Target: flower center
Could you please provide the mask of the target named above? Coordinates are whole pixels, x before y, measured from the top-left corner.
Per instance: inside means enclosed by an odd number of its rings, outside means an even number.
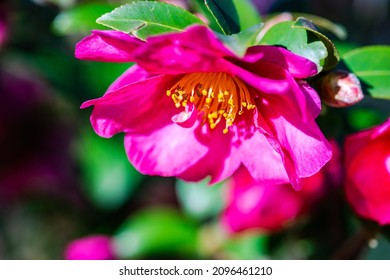
[[[230,127],[233,123],[237,115],[243,115],[244,109],[251,110],[255,108],[253,98],[244,82],[237,78],[225,73],[220,72],[214,73],[195,73],[187,74],[176,83],[171,89],[166,91],[167,96],[171,97],[174,103],[177,108],[183,107],[187,107],[188,103],[194,104],[199,112],[203,112],[203,121],[208,122],[211,129],[213,129],[224,119],[226,124],[223,133],[227,133]]]

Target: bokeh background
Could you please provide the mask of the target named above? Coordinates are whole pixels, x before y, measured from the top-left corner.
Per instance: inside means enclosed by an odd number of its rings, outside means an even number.
[[[387,237],[389,230],[386,226],[373,238],[367,238],[367,229],[377,230],[377,224],[357,218],[345,200],[342,185],[330,186],[317,202],[303,215],[276,230],[244,229],[232,234],[221,225],[221,216],[227,206],[229,185],[225,183],[210,187],[207,182],[189,183],[174,179],[140,175],[129,163],[124,151],[122,134],[110,139],[103,139],[95,135],[89,123],[90,109],[79,110],[83,101],[101,96],[112,81],[131,65],[79,61],[74,58],[74,45],[94,28],[104,28],[95,23],[95,19],[117,6],[131,1],[24,0],[23,0],[0,1],[0,259],[128,258],[133,259],[332,259],[390,259],[390,244]],[[378,44],[390,44],[390,3],[386,0],[253,0],[262,15],[287,11],[315,14],[329,19],[344,26],[348,33],[348,40],[342,41],[329,34],[342,53],[359,46]],[[380,123],[389,116],[389,103],[366,98],[359,106],[347,109],[329,109],[317,120],[326,134],[341,143],[345,135]],[[193,10],[195,6],[187,1],[170,1]],[[283,196],[274,196],[271,204],[283,204]]]

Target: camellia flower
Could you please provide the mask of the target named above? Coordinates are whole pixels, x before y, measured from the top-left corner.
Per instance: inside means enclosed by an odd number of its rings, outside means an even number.
[[[229,192],[227,206],[222,215],[222,225],[230,232],[239,232],[245,230],[252,229],[270,232],[277,231],[287,226],[298,217],[306,212],[310,209],[314,202],[320,198],[324,192],[324,172],[319,172],[312,176],[303,180],[303,185],[302,190],[298,191],[294,190],[289,184],[260,184],[254,180],[246,170],[242,168],[234,175],[229,183]],[[279,200],[281,203],[274,202]]]
[[[382,225],[390,224],[390,118],[384,124],[355,134],[348,137],[345,142],[345,160],[346,178],[345,189],[347,198],[350,204],[359,215],[365,218],[373,220]]]
[[[311,210],[316,203],[321,199],[330,187],[336,187],[340,185],[341,173],[341,163],[340,150],[338,145],[334,140],[330,140],[334,157],[317,173],[310,177],[304,178],[302,181],[303,188],[299,191],[295,191],[289,184],[266,184],[256,182],[244,168],[239,169],[228,182],[228,189],[226,205],[221,217],[222,225],[230,232],[240,232],[246,230],[256,230],[268,232],[272,232],[280,230],[290,225],[298,218]],[[283,203],[275,203],[275,201],[280,201]]]
[[[112,62],[136,62],[133,66],[113,83],[103,97],[85,102],[82,107],[95,106],[91,118],[92,125],[97,134],[103,137],[110,137],[119,132],[125,132],[125,146],[130,161],[140,172],[151,175],[176,176],[185,180],[196,181],[210,175],[212,183],[225,179],[243,165],[255,180],[271,183],[290,183],[299,188],[301,178],[310,176],[317,172],[331,157],[330,147],[314,120],[320,112],[320,101],[318,95],[303,79],[318,73],[314,63],[281,47],[273,46],[254,46],[249,48],[244,57],[239,57],[230,51],[211,30],[204,26],[194,25],[180,32],[151,36],[145,42],[120,31],[95,31],[76,45],[76,58]]]
[[[68,244],[65,250],[65,259],[72,260],[106,260],[115,259],[114,254],[111,243],[111,237],[103,235],[94,235],[90,236],[75,240]]]

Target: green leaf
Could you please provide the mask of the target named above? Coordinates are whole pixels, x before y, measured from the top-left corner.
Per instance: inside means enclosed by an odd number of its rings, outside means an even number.
[[[238,56],[243,57],[249,47],[255,45],[257,36],[258,36],[264,24],[260,23],[245,30],[239,33],[230,35],[226,35],[217,33],[217,35],[225,45],[228,48]]]
[[[97,18],[103,14],[108,12],[113,9],[113,5],[92,3],[77,6],[69,10],[62,12],[54,19],[52,27],[57,34],[63,35],[67,35],[85,33],[90,31],[90,30],[99,28],[99,25],[95,22]]]
[[[183,208],[186,213],[190,216],[199,220],[210,218],[216,215],[221,211],[223,207],[222,184],[217,184],[212,186],[208,185],[208,180],[204,180],[200,182],[196,183],[191,183],[180,180],[176,180],[176,190],[179,201]]]
[[[132,216],[122,225],[114,236],[114,245],[116,253],[120,258],[128,258],[132,259],[150,257],[154,258],[162,256],[180,258],[184,257],[189,258],[196,258],[197,254],[197,225],[191,220],[180,215],[177,211],[167,208],[157,207],[147,209],[136,213]]]
[[[144,40],[149,36],[164,33],[178,31],[182,30],[188,26],[194,24],[204,24],[198,17],[179,7],[161,2],[147,1],[140,1],[118,7],[111,12],[104,15],[97,19],[97,23],[104,25],[113,29],[132,34],[137,37]]]
[[[251,0],[233,0],[234,5],[236,9],[238,15],[240,30],[242,31],[247,29],[262,22],[260,15]]]
[[[224,245],[223,248],[224,253],[228,255],[228,258],[232,259],[247,260],[264,259],[268,259],[269,257],[266,252],[269,238],[265,235],[261,235],[255,232],[248,231],[240,234],[237,234],[228,239]]]
[[[294,19],[296,20],[300,18],[304,18],[314,23],[315,26],[320,28],[320,29],[332,32],[333,34],[337,36],[337,38],[341,40],[345,40],[347,37],[347,32],[345,28],[341,25],[334,23],[331,21],[325,18],[318,16],[310,14],[302,13],[291,13]]]
[[[91,131],[82,135],[78,148],[78,154],[81,158],[82,167],[85,183],[85,191],[88,198],[98,207],[102,209],[109,210],[116,209],[124,204],[144,177],[132,167],[127,158],[122,144],[123,140],[121,137],[115,137],[108,140],[98,136]]]
[[[312,22],[302,17],[299,17],[294,23],[292,26],[294,28],[302,28],[308,31],[313,33],[321,42],[323,42],[326,47],[327,51],[327,56],[326,58],[323,66],[324,70],[328,70],[334,68],[338,63],[340,58],[337,50],[335,46],[331,40],[326,37],[326,36],[319,32]]]
[[[369,46],[356,49],[345,54],[342,58],[343,61],[350,71],[354,73],[362,82],[371,96],[377,98],[390,99],[390,46]]]
[[[224,34],[228,35],[240,32],[240,23],[238,14],[234,4],[232,0],[204,0],[206,6],[213,16]]]
[[[292,21],[285,21],[277,24],[271,27],[264,35],[260,40],[259,44],[268,45],[275,45],[282,46],[293,52],[310,60],[316,64],[319,72],[322,70],[322,62],[327,56],[327,50],[323,42],[317,40],[310,42],[306,29],[300,28],[294,28],[291,26],[295,23]]]

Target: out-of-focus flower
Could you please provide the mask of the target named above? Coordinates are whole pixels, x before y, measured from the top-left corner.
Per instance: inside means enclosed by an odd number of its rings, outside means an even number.
[[[231,232],[239,232],[245,230],[252,229],[269,232],[277,231],[287,226],[302,214],[307,212],[316,200],[320,198],[324,191],[324,176],[323,172],[319,172],[312,176],[303,180],[303,187],[301,191],[296,191],[288,184],[260,184],[253,180],[248,172],[244,169],[240,169],[233,177],[230,183],[230,191],[227,206],[222,217],[222,224]]]
[[[0,68],[0,195],[1,203],[12,201],[21,195],[32,190],[36,191],[40,190],[46,193],[58,193],[68,195],[74,183],[72,162],[68,153],[72,134],[69,121],[60,115],[57,110],[61,108],[57,99],[50,95],[50,92],[41,79],[28,70],[24,69],[11,63],[6,70]],[[64,192],[65,188],[69,192]]]
[[[5,42],[7,37],[7,6],[6,4],[8,3],[0,3],[0,49],[1,49]]]
[[[323,101],[328,105],[332,107],[345,107],[353,105],[361,101],[364,97],[364,96],[359,79],[352,73],[342,70],[338,70],[328,73],[326,76],[322,77],[318,83],[318,89]]]
[[[113,248],[111,243],[112,239],[110,236],[100,235],[92,235],[75,240],[68,244],[65,250],[65,259],[70,260],[109,260],[115,259]]]
[[[278,231],[288,226],[299,217],[309,212],[318,201],[323,197],[330,187],[334,187],[339,186],[341,177],[341,165],[340,150],[337,143],[333,140],[330,140],[334,156],[319,172],[310,177],[303,179],[303,186],[300,191],[296,191],[288,184],[260,184],[254,180],[245,169],[241,169],[234,175],[228,184],[229,190],[226,207],[222,215],[222,224],[231,232],[238,232],[250,229],[269,232]]]
[[[291,182],[294,187],[300,188],[300,179],[315,174],[331,157],[330,147],[314,120],[320,112],[320,101],[318,95],[303,79],[317,74],[316,64],[283,48],[274,46],[255,46],[248,49],[244,57],[240,58],[227,49],[211,30],[204,26],[192,26],[181,32],[149,37],[146,42],[118,31],[95,31],[77,44],[76,58],[112,62],[137,62],[113,83],[103,97],[85,102],[82,107],[95,106],[90,120],[96,133],[103,137],[110,137],[119,132],[125,132],[125,146],[130,161],[140,172],[153,175],[176,176],[187,180],[196,181],[210,175],[213,182],[222,181],[243,165],[255,180],[274,184]]]
[[[373,128],[355,134],[348,137],[345,142],[345,162],[346,176],[345,189],[347,198],[350,204],[357,214],[365,218],[373,220],[382,225],[390,224],[390,119],[383,124]]]

